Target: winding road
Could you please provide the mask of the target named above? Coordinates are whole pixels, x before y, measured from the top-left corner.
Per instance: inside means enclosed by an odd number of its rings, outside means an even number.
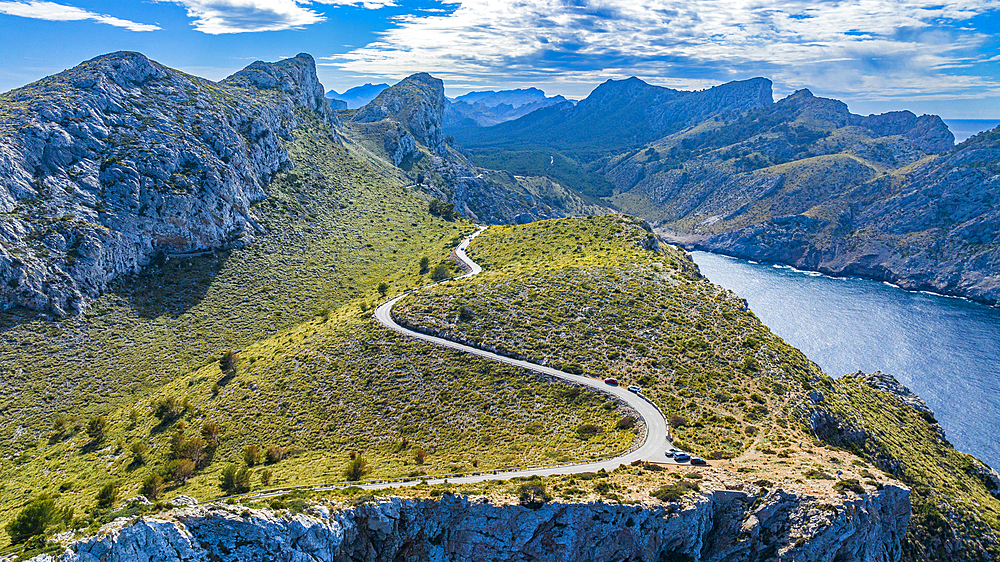
[[[601,380],[568,373],[549,367],[508,357],[445,339],[413,331],[398,324],[392,317],[392,307],[403,298],[425,286],[399,295],[375,308],[374,317],[379,323],[388,328],[406,336],[553,377],[584,386],[609,394],[626,403],[642,417],[647,428],[645,438],[639,447],[619,456],[598,461],[519,469],[501,472],[466,475],[446,478],[448,482],[459,484],[537,475],[563,475],[614,469],[637,460],[664,463],[669,461],[663,453],[671,447],[667,422],[662,413],[657,407],[640,395],[618,386],[607,385]],[[465,238],[456,250],[456,256],[470,268],[469,272],[451,279],[456,280],[477,275],[484,270],[467,256],[466,250],[473,239],[487,229],[481,227],[475,233]],[[403,486],[417,482],[396,482],[360,484],[360,487],[373,489]],[[428,483],[442,482],[443,478],[427,478]]]

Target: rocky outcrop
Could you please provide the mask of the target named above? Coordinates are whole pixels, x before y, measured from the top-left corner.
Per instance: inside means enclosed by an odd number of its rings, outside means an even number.
[[[372,101],[357,111],[351,121],[358,123],[371,123],[387,119],[396,123],[412,135],[419,142],[439,154],[446,150],[442,128],[442,124],[445,102],[443,81],[426,73],[419,73],[408,77],[395,85],[384,90]]]
[[[317,505],[298,515],[230,506],[199,507],[176,510],[163,517],[116,521],[106,527],[95,537],[73,543],[59,559],[65,562],[97,562],[153,560],[164,562],[215,560],[221,555],[230,560],[412,561],[418,560],[504,562],[523,560],[574,561],[637,560],[746,561],[776,558],[800,561],[876,562],[896,560],[909,517],[908,490],[888,485],[878,492],[826,503],[776,490],[756,498],[748,493],[726,491],[694,496],[685,504],[630,505],[549,503],[537,509],[518,506],[499,506],[445,493],[439,501],[391,498],[340,510]],[[53,559],[42,555],[36,562]]]
[[[292,165],[282,145],[307,112],[333,124],[311,56],[303,54],[277,63],[257,62],[218,84],[169,69],[137,53],[121,52],[98,57],[74,68],[3,95],[0,101],[0,256],[0,307],[20,306],[61,315],[81,311],[119,275],[137,271],[158,255],[202,250],[250,241],[260,229],[250,211],[251,204],[266,197],[265,187],[273,174]]]

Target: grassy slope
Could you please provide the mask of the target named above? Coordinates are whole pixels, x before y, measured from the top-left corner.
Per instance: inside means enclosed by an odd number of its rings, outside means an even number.
[[[993,560],[1000,556],[1000,500],[990,494],[972,469],[975,459],[940,441],[925,416],[897,399],[849,377],[828,382],[821,408],[835,415],[840,424],[852,431],[827,434],[824,438],[870,459],[912,488],[913,519],[908,531],[905,556],[911,560]],[[860,430],[865,432],[865,439],[853,438]]]
[[[640,383],[669,416],[682,416],[688,423],[675,429],[676,440],[707,456],[735,456],[747,450],[757,438],[752,426],[774,416],[781,419],[786,402],[804,394],[803,382],[822,376],[816,366],[765,328],[736,296],[707,282],[681,252],[670,249],[662,253],[643,250],[638,243],[647,236],[632,219],[616,216],[538,222],[524,227],[492,227],[472,245],[472,255],[487,271],[463,284],[442,286],[406,299],[398,313],[412,324],[423,325],[527,356],[538,362],[559,365],[577,364],[593,376],[615,376],[624,383]]]
[[[254,210],[271,233],[247,248],[209,256],[170,260],[165,266],[124,282],[83,316],[53,323],[30,318],[15,311],[3,313],[0,347],[3,369],[0,403],[5,422],[0,430],[0,524],[35,494],[62,491],[60,502],[76,505],[78,515],[91,506],[97,488],[112,479],[123,483],[123,495],[136,494],[137,482],[165,465],[169,439],[183,426],[186,438],[197,436],[203,420],[213,420],[223,427],[222,441],[208,465],[183,487],[169,492],[217,496],[217,471],[229,461],[238,461],[244,444],[278,445],[300,453],[272,468],[281,485],[339,480],[349,450],[365,451],[377,476],[469,469],[474,460],[483,468],[537,463],[607,454],[627,447],[635,433],[611,429],[621,416],[602,396],[587,391],[575,397],[568,387],[409,341],[375,326],[366,311],[380,298],[375,285],[385,280],[392,293],[427,281],[418,272],[421,255],[437,264],[471,225],[446,222],[426,214],[426,205],[390,181],[369,160],[357,158],[316,129],[302,130],[289,147],[297,169],[278,178],[269,189],[272,197]],[[159,396],[190,400],[189,412],[174,425],[155,427],[150,407]],[[217,359],[225,349],[242,348],[237,376],[212,397],[212,387],[221,377]],[[95,447],[79,427],[100,414],[109,420],[106,439]],[[584,418],[609,429],[591,440],[577,439],[572,431]],[[146,467],[132,466],[131,443],[144,440],[153,446]],[[425,467],[413,466],[415,446],[432,452]],[[56,436],[54,420],[67,418],[69,429]],[[527,417],[545,419],[540,426],[527,425]]]
[[[830,379],[799,352],[772,334],[733,295],[701,278],[686,257],[671,248],[655,254],[637,245],[646,235],[627,218],[613,216],[540,222],[522,227],[493,227],[477,239],[469,251],[487,271],[462,285],[448,285],[408,298],[398,313],[409,322],[482,342],[552,364],[578,364],[595,376],[615,375],[626,383],[640,383],[669,416],[685,417],[688,425],[675,429],[676,442],[700,454],[722,453],[740,455],[727,466],[773,479],[783,475],[796,483],[842,470],[845,478],[871,479],[870,462],[913,486],[914,521],[906,545],[908,559],[950,560],[956,554],[995,553],[1000,504],[968,470],[971,458],[936,440],[926,420],[892,396],[863,385]],[[864,447],[821,434],[832,446],[816,440],[810,428],[810,416],[819,407],[870,431]],[[826,398],[816,407],[808,396],[818,388]],[[892,471],[887,459],[902,459],[902,469]],[[969,537],[964,541],[949,539],[952,531]],[[758,430],[753,436],[745,431],[751,424]]]

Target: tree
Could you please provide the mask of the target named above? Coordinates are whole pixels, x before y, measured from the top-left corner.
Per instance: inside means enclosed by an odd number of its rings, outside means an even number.
[[[172,461],[167,465],[169,473],[172,479],[179,484],[185,483],[193,473],[195,469],[195,463],[188,459],[177,459]]]
[[[458,214],[455,210],[455,203],[445,203],[435,198],[429,202],[429,212],[433,215],[438,216],[447,220],[451,221],[457,218]]]
[[[429,270],[429,258],[425,256],[420,258],[419,265],[419,274],[422,275],[426,274]]]
[[[276,446],[272,446],[267,448],[265,455],[266,462],[269,464],[273,464],[278,462],[286,457],[287,453],[282,447]]]
[[[220,474],[220,480],[219,484],[220,488],[224,494],[231,495],[235,493],[236,485],[236,474],[238,469],[235,465],[231,464],[225,467],[224,467]]]
[[[154,416],[158,418],[162,424],[169,424],[182,416],[184,412],[183,403],[172,396],[159,399],[154,409]]]
[[[143,481],[139,492],[148,499],[155,502],[165,488],[165,483],[163,478],[159,475],[155,473],[150,473]]]
[[[344,472],[345,479],[349,481],[357,481],[361,479],[370,472],[366,459],[361,455],[357,455],[346,465]]]
[[[235,464],[230,464],[223,469],[220,475],[220,479],[219,486],[226,495],[231,495],[249,492],[252,487],[252,471],[247,467],[238,468]]]
[[[201,434],[202,436],[210,447],[217,447],[220,442],[220,437],[222,430],[219,425],[214,422],[209,420],[204,422],[201,429]]]
[[[442,281],[451,277],[452,276],[451,271],[447,264],[443,263],[439,263],[439,264],[435,266],[431,273],[431,278],[435,281]]]
[[[5,526],[5,530],[9,536],[12,544],[20,544],[36,536],[44,534],[48,526],[60,523],[68,524],[72,518],[73,512],[72,507],[57,507],[54,497],[43,495],[35,499],[24,508]]]
[[[270,469],[266,469],[261,472],[260,478],[262,486],[269,486],[273,479],[273,473]]]
[[[249,492],[252,488],[252,470],[248,468],[244,467],[237,471],[235,480],[236,488],[236,493],[244,493]]]
[[[260,447],[255,444],[251,444],[244,447],[244,459],[245,463],[249,468],[261,463],[261,454]]]
[[[100,489],[96,497],[96,505],[98,509],[109,509],[113,507],[117,499],[119,490],[118,484],[114,482],[108,482]]]
[[[221,371],[226,378],[233,378],[236,374],[237,356],[235,351],[231,350],[227,350],[222,356],[219,361]]]
[[[197,437],[183,441],[180,447],[178,456],[190,460],[197,466],[201,464],[204,459],[204,452],[206,445],[205,440],[198,437]]]
[[[387,292],[389,288],[389,286],[386,282],[381,282],[377,287],[377,289],[379,293],[382,297],[385,297]]]
[[[424,464],[428,455],[427,451],[421,448],[419,448],[414,451],[414,461],[418,464]]]
[[[107,426],[107,420],[102,416],[89,420],[87,427],[87,433],[94,443],[101,443],[105,437]]]

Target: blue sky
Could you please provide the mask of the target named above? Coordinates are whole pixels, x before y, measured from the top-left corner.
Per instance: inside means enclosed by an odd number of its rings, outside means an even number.
[[[275,60],[305,51],[316,57],[323,85],[339,91],[364,82],[390,82],[422,70],[443,78],[451,96],[473,89],[539,86],[548,93],[580,98],[606,79],[637,76],[651,83],[683,89],[699,89],[723,82],[757,76],[772,78],[778,98],[802,87],[846,101],[858,114],[902,109],[954,118],[1000,118],[1000,0],[809,0],[778,1],[756,0],[465,0],[444,2],[435,0],[155,0],[133,1],[61,0],[0,0],[0,91],[5,91],[116,49],[139,51],[166,65],[217,80],[257,60]]]

